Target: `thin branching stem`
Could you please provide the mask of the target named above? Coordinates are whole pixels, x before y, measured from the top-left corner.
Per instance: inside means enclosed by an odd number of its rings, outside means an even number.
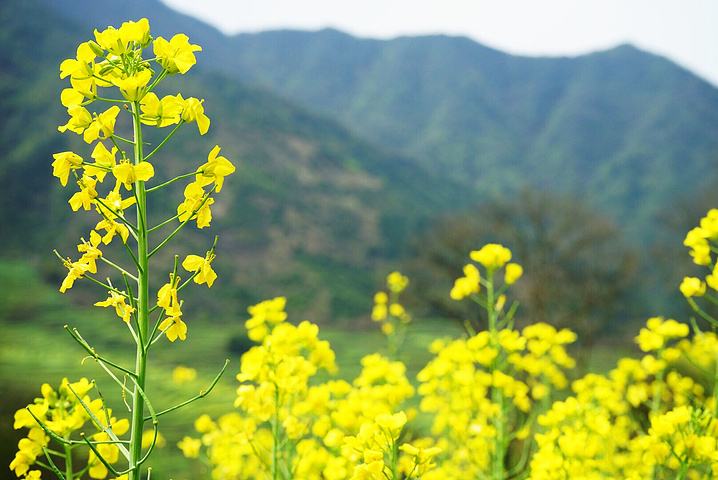
[[[180,285],[177,289],[178,292],[185,288],[199,273],[201,271],[197,271],[193,272],[191,276]]]
[[[104,208],[122,221],[130,230],[134,234],[134,238],[136,239],[137,227],[126,219],[122,213],[113,209],[106,204],[101,198],[97,197],[96,196],[95,201],[97,202]],[[106,219],[111,221],[104,212],[100,211],[100,212]]]
[[[111,425],[104,426],[91,409],[87,405],[83,399],[77,394],[70,384],[66,385],[73,394],[86,412],[92,420],[96,427],[108,435],[116,444],[121,453],[129,460],[129,452],[113,431]]]
[[[152,157],[165,145],[167,141],[169,141],[179,128],[184,124],[184,120],[180,120],[178,123],[170,132],[150,153],[145,156],[144,160],[147,161]],[[150,191],[153,189],[149,189],[146,191]]]
[[[153,256],[156,253],[170,241],[187,223],[193,219],[193,218],[206,203],[217,186],[215,184],[211,190],[206,193],[202,201],[198,207],[171,233],[159,244],[149,253],[148,258]]]
[[[84,432],[80,432],[80,437],[85,443],[92,451],[97,459],[99,459],[102,464],[115,476],[121,475],[103,456],[97,449],[93,443],[87,439]]]
[[[84,273],[83,277],[103,287],[109,291],[111,291],[129,298],[129,295],[99,280],[98,280],[90,275]]]
[[[154,88],[167,74],[167,70],[163,67],[163,69],[155,78],[152,82],[147,88],[147,92],[151,92]]]
[[[135,300],[136,300],[129,281],[128,280],[128,276],[124,274],[123,273],[122,277],[126,287],[130,300],[130,306],[136,310],[137,305]],[[138,280],[137,279],[133,277],[136,281]]]
[[[170,218],[153,227],[148,230],[148,233],[151,233],[161,228],[175,220],[180,216],[177,214]]]
[[[141,274],[141,268],[137,259],[133,251],[132,250],[126,242],[122,242],[123,245],[125,249],[131,258],[136,267]]]
[[[163,183],[148,189],[147,188],[147,193],[155,191],[170,185],[175,182],[201,173],[201,169],[196,171],[190,172],[176,177]]]
[[[136,281],[138,280],[136,276],[132,274],[120,266],[103,256],[100,256],[99,259],[105,263],[111,266],[117,270],[124,276],[129,277]]]
[[[63,445],[67,445],[71,446],[84,444],[84,442],[70,439],[66,439],[58,435],[53,431],[41,420],[34,414],[30,408],[26,407],[26,409],[44,432],[53,439],[57,441]],[[121,443],[125,444],[129,443],[128,441],[118,440],[119,441],[112,440],[108,441],[94,442],[97,444],[112,444]]]
[[[53,461],[50,455],[50,450],[43,446],[42,449],[46,459],[48,463],[45,467],[52,471],[57,476],[59,480],[66,480],[65,476],[59,469]]]
[[[153,339],[152,340],[148,346],[149,349],[149,346],[153,345],[160,340],[165,333],[171,326],[172,325],[168,325],[165,329],[159,331],[158,335]]]
[[[127,158],[126,155],[125,151],[121,148],[113,136],[110,136],[109,138],[114,146],[120,154],[121,159],[123,159],[123,160]]]
[[[149,342],[147,346],[144,348],[148,349],[150,345],[154,344],[155,340],[155,335],[157,332],[160,324],[163,319],[164,313],[164,311],[160,311],[160,314],[158,315],[153,328],[150,335],[148,336]]]
[[[98,354],[94,348],[84,339],[76,328],[70,328],[67,324],[63,327],[70,335],[91,357],[100,362],[107,364],[120,371],[129,375],[134,376],[134,372],[111,361]]]
[[[179,233],[182,229],[202,208],[209,198],[210,194],[214,191],[214,187],[213,189],[206,193],[199,207],[198,207],[181,223],[175,229],[150,252],[148,256],[151,257],[156,253],[160,251],[163,247]]]
[[[93,99],[105,102],[114,103],[119,103],[126,104],[130,102],[127,100],[119,99],[115,99],[97,96]]]
[[[112,134],[111,137],[127,143],[133,145],[136,143],[134,141],[120,136],[115,134]]]
[[[710,324],[714,328],[718,327],[718,321],[702,309],[691,297],[685,298],[689,304],[696,313]]]
[[[224,365],[208,387],[207,389],[201,390],[198,394],[191,398],[178,404],[161,411],[156,414],[156,417],[158,417],[171,412],[179,409],[208,395],[214,388],[217,384],[224,373],[229,363],[229,359],[226,359]],[[145,420],[148,420],[152,417],[145,417]]]

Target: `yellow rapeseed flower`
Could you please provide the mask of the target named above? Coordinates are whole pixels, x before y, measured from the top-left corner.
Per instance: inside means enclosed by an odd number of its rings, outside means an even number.
[[[82,157],[70,151],[66,151],[53,154],[54,161],[52,163],[53,171],[53,175],[60,179],[61,186],[66,186],[69,177],[70,171],[81,167],[83,163]]]
[[[192,66],[196,64],[196,59],[194,52],[203,51],[199,45],[190,44],[188,35],[183,34],[176,34],[168,41],[161,36],[156,38],[153,43],[153,50],[159,64],[163,66],[170,74],[178,73],[185,74]]]
[[[90,210],[95,198],[98,196],[96,189],[97,180],[87,175],[85,175],[77,182],[80,189],[80,191],[75,193],[68,201],[73,211],[77,211],[82,207],[85,211]]]
[[[204,135],[208,130],[210,126],[210,118],[204,113],[203,101],[193,97],[189,97],[185,101],[180,94],[176,96],[182,103],[182,110],[181,117],[183,121],[189,123],[196,122],[200,135]]]
[[[106,300],[97,302],[93,305],[101,307],[114,307],[117,316],[122,319],[126,323],[130,324],[131,316],[135,311],[135,309],[126,303],[126,293],[124,292],[109,291],[109,296]]]
[[[699,297],[705,295],[706,289],[706,283],[700,279],[695,277],[684,277],[680,285],[680,290],[683,295],[687,298],[694,297]]]
[[[480,293],[480,273],[477,267],[472,264],[468,264],[463,267],[464,276],[456,279],[450,293],[450,297],[454,300],[461,300],[474,294]]]
[[[162,128],[171,125],[176,124],[180,121],[184,107],[184,102],[180,95],[170,95],[164,96],[161,100],[154,92],[148,92],[142,99],[140,103],[141,113],[141,121],[143,124],[150,125]]]
[[[407,287],[409,283],[409,278],[397,271],[389,273],[386,279],[386,283],[388,288],[391,292],[397,293],[401,293]]]
[[[207,162],[199,167],[195,182],[200,186],[206,186],[213,182],[215,185],[215,192],[220,193],[224,182],[224,178],[235,172],[235,167],[225,156],[219,156],[220,146],[216,145],[209,153]]]
[[[181,312],[177,309],[178,316],[166,317],[159,325],[160,331],[164,332],[167,338],[171,342],[175,342],[178,338],[183,341],[186,340],[187,334],[187,324],[180,318]]]
[[[523,274],[523,270],[522,266],[516,263],[508,263],[505,270],[504,279],[506,285],[511,285],[515,283]]]
[[[126,21],[122,23],[119,29],[119,36],[121,41],[125,44],[134,43],[142,47],[146,46],[149,42],[150,38],[150,26],[147,18],[142,18],[137,21]]]
[[[489,270],[494,270],[502,267],[511,260],[512,255],[509,249],[499,244],[490,243],[483,246],[481,249],[470,252],[470,258],[475,262],[479,263]]]
[[[205,191],[200,184],[196,182],[192,182],[185,187],[184,194],[185,199],[177,208],[178,219],[181,223],[192,219],[196,219],[197,228],[202,228],[209,227],[212,219],[211,206],[214,202],[213,197],[207,197]]]
[[[197,255],[188,255],[182,263],[182,267],[189,272],[195,272],[194,282],[198,284],[206,284],[208,288],[212,286],[217,277],[217,275],[212,268],[211,264],[215,257],[215,254],[211,251],[209,251],[204,258]]]
[[[199,454],[202,443],[200,439],[196,439],[186,436],[177,444],[180,449],[185,457],[190,458],[198,458]]]
[[[145,93],[145,88],[149,82],[152,76],[152,70],[146,69],[124,78],[119,78],[114,80],[114,83],[118,88],[124,98],[130,101],[136,101],[142,99]]]
[[[143,161],[135,165],[127,161],[123,161],[112,168],[112,174],[116,179],[118,184],[124,185],[127,190],[131,190],[135,182],[140,181],[149,181],[154,175],[154,168],[152,164],[146,161]]]
[[[107,174],[116,164],[116,159],[117,149],[114,145],[111,150],[107,149],[102,142],[98,142],[92,152],[90,157],[96,160],[94,164],[87,163],[83,165],[85,175],[94,176],[98,182],[102,182]]]

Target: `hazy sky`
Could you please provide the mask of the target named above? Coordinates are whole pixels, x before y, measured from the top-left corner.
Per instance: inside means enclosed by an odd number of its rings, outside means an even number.
[[[287,27],[305,29],[315,29],[331,26],[359,36],[387,38],[399,35],[438,33],[465,35],[485,44],[511,53],[533,55],[573,55],[606,48],[628,41],[641,48],[664,55],[718,85],[718,0],[400,0],[162,0],[172,7],[202,19],[228,33],[249,32]]]

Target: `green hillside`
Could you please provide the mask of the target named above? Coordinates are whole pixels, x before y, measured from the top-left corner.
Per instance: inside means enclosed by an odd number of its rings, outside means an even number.
[[[510,195],[526,186],[580,196],[586,204],[614,218],[627,236],[644,241],[660,236],[661,216],[675,202],[692,196],[714,182],[718,137],[712,133],[718,119],[718,93],[712,86],[666,60],[628,46],[575,58],[527,58],[508,55],[463,38],[441,36],[409,37],[386,41],[359,39],[334,30],[314,32],[280,31],[228,37],[196,19],[177,13],[158,1],[34,1],[3,4],[1,111],[6,117],[0,136],[0,180],[4,181],[2,219],[17,227],[3,234],[4,247],[27,252],[29,244],[43,261],[43,272],[58,272],[49,252],[51,245],[71,245],[64,201],[48,173],[50,153],[66,148],[65,139],[53,131],[65,116],[56,99],[61,83],[54,67],[93,27],[147,15],[157,35],[183,30],[204,47],[197,73],[184,89],[206,96],[209,112],[218,120],[209,140],[221,143],[230,157],[240,161],[239,180],[223,199],[221,234],[233,254],[219,266],[231,273],[221,310],[234,314],[255,298],[285,291],[314,318],[353,317],[367,311],[367,297],[380,271],[396,264],[406,246],[436,215],[468,208],[482,198]],[[180,161],[193,161],[188,155],[202,156],[188,131],[167,155],[182,151]],[[10,180],[19,166],[31,170],[22,183]],[[36,46],[28,59],[24,45]]]
[[[238,36],[231,39],[236,58],[235,71],[290,98],[335,116],[376,143],[416,158],[422,165],[440,174],[462,181],[486,193],[508,193],[527,182],[542,188],[581,194],[593,204],[614,215],[625,226],[643,228],[687,185],[702,185],[718,157],[718,136],[714,135],[718,117],[718,89],[670,62],[627,45],[603,52],[572,58],[521,58],[493,50],[465,38],[441,36],[413,37],[384,41],[358,39],[333,30],[313,32],[280,31]]]
[[[453,188],[436,189],[432,178],[400,155],[388,155],[358,139],[336,123],[296,107],[264,91],[249,88],[222,74],[199,68],[190,80],[174,79],[177,89],[206,99],[207,112],[215,121],[208,135],[197,142],[196,132],[186,126],[156,164],[162,173],[184,173],[207,157],[206,145],[221,144],[224,153],[238,164],[237,181],[226,189],[214,210],[222,231],[194,234],[188,248],[202,249],[210,235],[220,234],[223,254],[218,267],[225,271],[222,306],[211,309],[227,315],[242,314],[248,303],[264,296],[286,293],[300,312],[318,319],[349,318],[366,313],[378,265],[396,257],[407,236],[435,212],[449,208],[461,193]],[[0,181],[3,185],[0,221],[14,228],[3,228],[2,243],[6,253],[39,257],[43,270],[59,276],[61,268],[49,253],[56,245],[62,252],[73,246],[83,221],[71,218],[65,197],[50,174],[51,153],[82,145],[56,132],[55,127],[66,120],[58,98],[63,84],[58,77],[58,65],[91,31],[66,19],[58,19],[32,2],[3,3],[0,14],[3,24],[0,63],[4,66],[0,84],[0,115],[5,118],[0,139]],[[171,215],[173,199],[164,211],[152,212],[158,221]],[[32,44],[38,53],[30,56],[23,46]],[[175,198],[182,198],[178,187]]]
[[[684,194],[686,184],[698,192],[716,178],[714,166],[718,156],[718,139],[714,127],[718,122],[718,89],[666,59],[625,45],[606,51],[570,58],[531,58],[510,55],[479,44],[467,38],[438,35],[378,40],[357,38],[332,29],[315,32],[280,30],[228,37],[198,20],[177,13],[157,1],[113,2],[84,0],[69,2],[51,2],[60,14],[82,18],[87,25],[112,23],[123,17],[151,16],[160,29],[181,27],[208,47],[207,64],[243,82],[264,87],[304,107],[337,118],[345,127],[387,150],[405,155],[441,179],[452,179],[484,197],[515,193],[526,185],[576,195],[616,219],[631,238],[652,238],[652,224],[663,210]]]

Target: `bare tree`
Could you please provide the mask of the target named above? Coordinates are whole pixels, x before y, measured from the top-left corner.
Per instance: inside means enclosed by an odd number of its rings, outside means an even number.
[[[636,269],[636,256],[623,241],[617,227],[609,220],[587,207],[580,200],[525,189],[520,195],[508,199],[486,202],[465,213],[445,217],[434,223],[414,244],[416,255],[410,264],[417,288],[413,291],[422,293],[413,302],[426,305],[434,314],[464,321],[472,315],[465,305],[449,300],[448,295],[453,279],[460,275],[462,265],[467,262],[469,251],[489,242],[501,243],[512,249],[515,259],[524,266],[525,275],[512,290],[521,304],[519,321],[543,321],[559,327],[569,327],[577,331],[584,346],[591,345],[598,334],[607,332],[611,324],[632,316],[624,301],[631,295],[630,283]]]

